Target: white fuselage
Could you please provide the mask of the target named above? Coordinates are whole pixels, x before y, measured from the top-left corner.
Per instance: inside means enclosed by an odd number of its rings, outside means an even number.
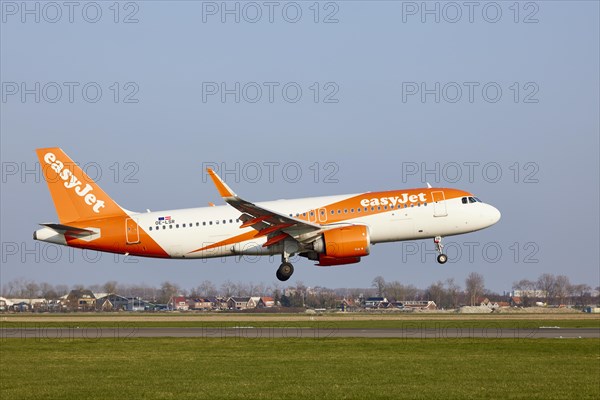
[[[326,208],[324,214],[304,215],[305,210],[313,210],[328,204],[333,204],[356,195],[342,195],[255,203],[260,207],[327,226],[358,224],[366,225],[369,229],[371,243],[376,243],[420,239],[461,234],[476,231],[491,226],[499,220],[501,214],[493,206],[480,202],[463,204],[460,198],[453,198],[434,203],[421,203],[407,207],[389,209],[373,213],[370,207],[363,207],[347,209]],[[254,230],[250,227],[240,229],[241,223],[238,219],[240,212],[228,205],[132,214],[130,216],[144,232],[154,239],[172,258],[207,258],[247,254],[256,255],[265,255],[281,253],[281,249],[276,246],[265,247],[261,246],[267,240],[265,236],[229,243],[228,239],[244,234],[251,235]],[[340,214],[344,217],[340,222]],[[221,242],[226,242],[217,246]]]

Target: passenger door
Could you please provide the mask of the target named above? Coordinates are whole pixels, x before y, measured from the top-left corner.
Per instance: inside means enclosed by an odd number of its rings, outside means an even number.
[[[433,202],[434,217],[444,217],[448,216],[446,203],[445,196],[443,191],[432,191],[431,194]]]

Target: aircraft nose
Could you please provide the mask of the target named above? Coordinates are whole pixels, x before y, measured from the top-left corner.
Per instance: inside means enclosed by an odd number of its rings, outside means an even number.
[[[491,225],[495,224],[496,223],[501,219],[501,215],[500,211],[496,208],[492,206],[490,206],[490,219]]]

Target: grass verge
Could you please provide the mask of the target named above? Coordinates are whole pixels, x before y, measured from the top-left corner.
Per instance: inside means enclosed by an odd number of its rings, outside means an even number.
[[[340,399],[413,398],[417,399],[448,398],[596,399],[600,397],[600,342],[596,339],[557,340],[553,339],[518,340],[498,339],[305,339],[230,339],[149,338],[118,340],[33,340],[5,339],[0,342],[0,390],[4,399],[94,399],[98,398],[191,399],[230,399],[291,398]]]

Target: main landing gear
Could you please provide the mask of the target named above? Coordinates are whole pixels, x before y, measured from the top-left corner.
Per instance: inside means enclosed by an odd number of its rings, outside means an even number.
[[[276,276],[278,280],[283,281],[287,281],[292,275],[294,271],[294,267],[293,266],[289,261],[289,254],[283,252],[282,257],[282,264],[281,264],[276,272]]]
[[[448,256],[443,253],[443,244],[441,243],[442,239],[441,236],[436,236],[434,239],[434,243],[436,247],[436,251],[440,254],[437,257],[437,259],[438,263],[442,264],[446,263],[448,258],[446,257]]]

